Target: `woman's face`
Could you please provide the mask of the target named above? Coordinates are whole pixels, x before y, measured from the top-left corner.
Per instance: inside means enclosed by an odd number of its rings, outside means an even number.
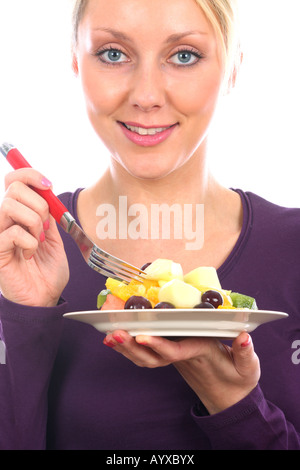
[[[161,178],[178,169],[194,154],[201,156],[201,145],[204,141],[220,94],[224,70],[218,43],[212,27],[195,0],[90,0],[79,27],[78,42],[74,57],[82,83],[89,118],[96,132],[110,151],[113,158],[132,175],[139,178]]]

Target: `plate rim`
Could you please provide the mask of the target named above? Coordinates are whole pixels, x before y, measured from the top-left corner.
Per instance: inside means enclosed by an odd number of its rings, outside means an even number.
[[[159,312],[168,313],[175,312],[180,313],[186,312],[191,313],[242,313],[276,315],[280,316],[284,318],[289,316],[289,314],[285,312],[272,310],[264,310],[244,309],[240,308],[232,309],[204,309],[186,308],[184,309],[178,308],[174,309],[144,309],[110,310],[101,310],[101,309],[66,312],[62,317],[68,318],[69,316],[90,314],[91,315],[96,315],[101,314],[133,312],[140,313],[155,313]]]
[[[132,336],[136,336],[140,334],[154,336],[186,337],[190,336],[199,337],[213,337],[221,339],[233,339],[239,335],[242,331],[252,332],[261,325],[285,318],[289,316],[286,312],[261,310],[239,309],[133,309],[127,310],[100,310],[69,312],[62,315],[67,319],[81,322],[89,325],[98,331],[106,334],[111,331],[119,329],[128,331]],[[186,319],[184,314],[176,318],[151,318],[151,313],[174,313],[175,310],[177,313],[186,312],[194,314]],[[150,317],[142,319],[143,318],[123,319],[118,317],[110,319],[109,315],[128,313],[138,313],[150,314]],[[232,314],[244,314],[248,314],[247,318],[233,319]],[[95,317],[95,321],[84,321],[83,316]],[[194,318],[199,313],[206,313],[206,318]],[[211,320],[210,323],[209,317],[212,313],[217,314],[217,318]],[[264,313],[264,320],[259,323],[259,315]],[[194,327],[198,320],[200,326]],[[270,315],[270,320],[266,319],[266,315]],[[231,318],[225,314],[231,313]],[[224,315],[224,321],[219,317]],[[217,325],[223,323],[222,328]],[[100,318],[103,313],[103,319]],[[236,325],[240,325],[238,329]],[[226,328],[224,323],[227,323]]]

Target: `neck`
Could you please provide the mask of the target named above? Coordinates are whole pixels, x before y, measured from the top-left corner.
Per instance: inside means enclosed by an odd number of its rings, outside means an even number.
[[[219,186],[210,174],[204,160],[193,157],[181,167],[164,177],[159,179],[140,179],[131,175],[116,161],[112,160],[109,168],[98,183],[94,186],[93,191],[96,198],[100,201],[104,200],[113,204],[117,204],[120,198],[125,195],[129,204],[139,203],[148,206],[152,204],[159,204],[163,203],[171,205],[175,203],[184,204],[194,204],[199,203],[206,204],[211,200]]]
[[[161,179],[141,180],[132,176],[120,165],[114,161],[99,181],[92,187],[81,193],[78,205],[80,220],[86,233],[99,244],[96,228],[99,223],[100,211],[104,221],[104,226],[107,231],[107,208],[113,212],[113,227],[117,228],[116,237],[101,240],[101,246],[108,251],[139,266],[148,260],[160,257],[175,258],[189,269],[203,264],[218,267],[230,252],[239,234],[241,226],[241,203],[238,195],[224,188],[216,182],[210,174],[203,160],[192,157],[184,166]],[[113,242],[117,237],[118,243]],[[170,229],[171,236],[167,235]],[[123,253],[128,253],[127,258]]]

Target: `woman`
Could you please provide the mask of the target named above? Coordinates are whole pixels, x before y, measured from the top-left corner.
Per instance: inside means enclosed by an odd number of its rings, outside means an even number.
[[[134,339],[124,331],[111,332],[105,339],[90,326],[61,319],[67,311],[95,309],[95,298],[106,280],[87,267],[67,235],[59,233],[44,201],[30,187],[46,189],[52,185],[42,174],[30,169],[10,173],[6,179],[7,190],[0,212],[0,260],[1,320],[8,362],[1,369],[1,417],[0,448],[100,449],[300,449],[300,417],[297,404],[296,365],[292,360],[291,348],[297,339],[299,270],[292,264],[299,250],[299,212],[279,208],[254,195],[222,188],[209,172],[206,157],[207,135],[219,98],[233,86],[240,57],[234,27],[235,2],[203,0],[126,0],[86,0],[76,2],[74,13],[74,37],[73,68],[82,84],[89,118],[96,132],[111,152],[110,167],[93,187],[62,195],[61,199],[78,219],[86,233],[98,244],[98,209],[101,203],[119,207],[120,197],[126,196],[128,206],[141,202],[150,213],[152,203],[205,205],[204,245],[196,251],[186,249],[186,239],[157,240],[124,238],[100,240],[103,249],[138,266],[160,257],[175,259],[186,272],[201,265],[216,266],[223,287],[255,296],[261,309],[288,311],[289,319],[264,326],[253,333],[257,356],[250,336],[244,332],[229,347],[213,339],[187,338],[177,342],[140,335]]]

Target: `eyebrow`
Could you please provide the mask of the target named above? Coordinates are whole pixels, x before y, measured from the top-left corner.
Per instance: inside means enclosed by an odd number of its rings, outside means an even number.
[[[187,36],[196,35],[207,35],[208,33],[204,31],[190,30],[192,31],[181,32],[183,33],[177,33],[171,34],[168,38],[166,42],[169,43],[175,42],[180,40]]]
[[[130,37],[126,35],[126,34],[114,29],[105,27],[97,27],[99,28],[94,28],[93,31],[102,31],[110,34],[116,38],[122,40],[132,41]]]
[[[208,33],[209,32],[194,30],[191,30],[180,33],[176,33],[172,34],[167,38],[166,43],[171,43],[179,41],[185,37],[187,36],[196,35],[207,35]],[[133,40],[127,35],[126,34],[112,28],[104,27],[97,27],[99,28],[94,28],[93,31],[102,31],[110,34],[116,38],[116,39],[123,40],[131,42],[133,42]]]

